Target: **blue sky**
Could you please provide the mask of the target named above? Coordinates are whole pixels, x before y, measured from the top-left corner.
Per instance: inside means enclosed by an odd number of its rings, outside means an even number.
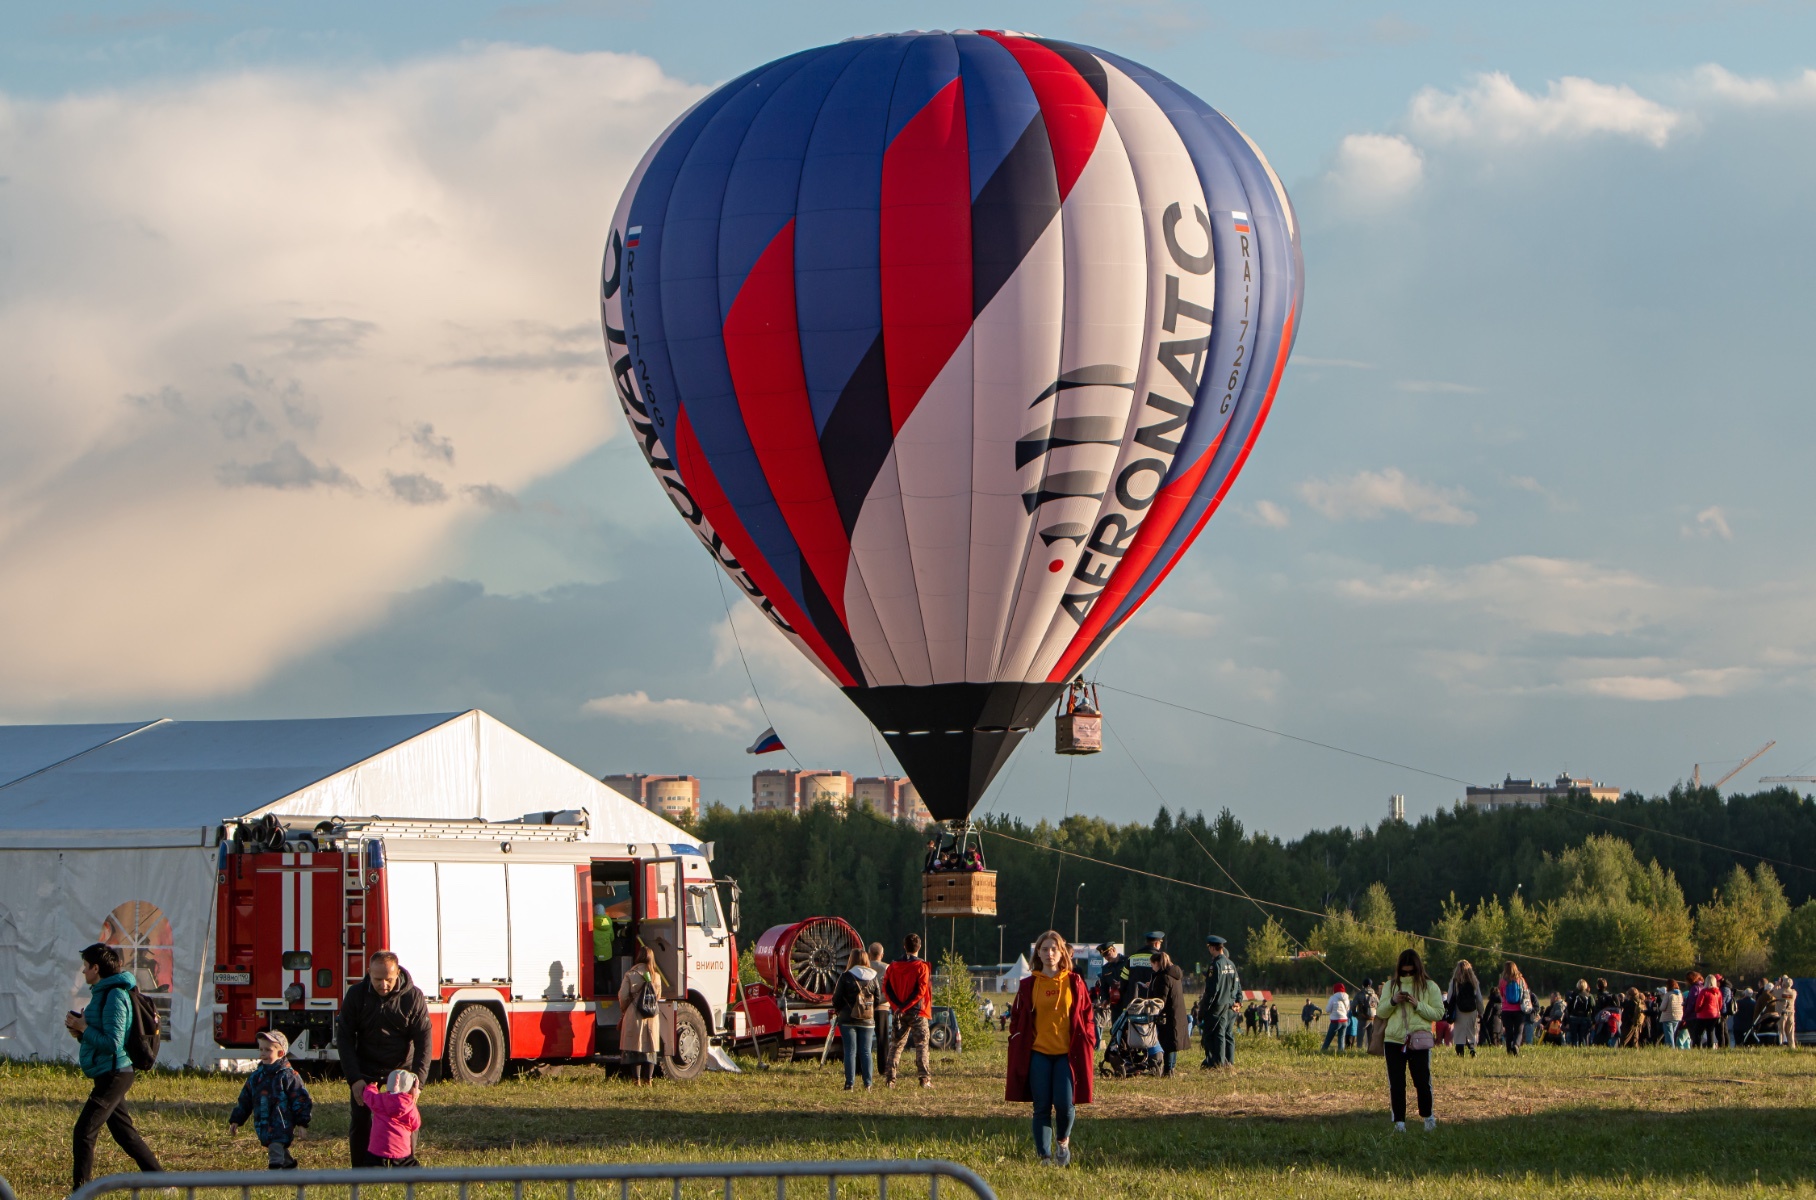
[[[1178,3],[944,5],[784,5],[573,3],[428,5],[8,5],[0,50],[0,416],[0,719],[298,715],[483,707],[593,770],[694,771],[715,799],[748,797],[746,743],[765,722],[739,664],[740,640],[770,714],[802,762],[875,772],[881,758],[860,717],[745,610],[731,631],[712,569],[660,496],[622,432],[604,375],[592,297],[601,234],[631,164],[669,118],[718,80],[795,48],[886,28],[1009,27],[1105,46],[1160,68],[1236,119],[1277,166],[1304,219],[1307,317],[1272,420],[1224,510],[1140,618],[1097,663],[1104,682],[1476,782],[1566,770],[1652,793],[1775,738],[1780,745],[1744,775],[1811,773],[1816,646],[1806,454],[1816,429],[1808,364],[1816,200],[1816,5],[1277,6],[1265,12]],[[1034,736],[986,804],[1034,819],[1074,811],[1145,820],[1157,804],[1232,811],[1277,833],[1378,820],[1394,791],[1418,814],[1456,800],[1461,785],[1338,756],[1116,696],[1109,753],[1069,764]]]

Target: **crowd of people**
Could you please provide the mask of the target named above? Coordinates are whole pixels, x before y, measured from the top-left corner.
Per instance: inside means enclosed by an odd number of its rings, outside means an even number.
[[[430,1062],[431,1027],[426,999],[391,951],[372,954],[367,975],[349,988],[337,1020],[337,1042],[349,1097],[349,1160],[354,1167],[418,1166],[414,1148],[421,1117],[415,1103]],[[140,1067],[149,1066],[156,1050],[135,1060],[134,1040],[157,1036],[145,1026],[156,1018],[143,1009],[134,973],[124,968],[118,950],[98,942],[81,950],[82,974],[91,991],[87,1008],[67,1014],[64,1026],[78,1042],[78,1063],[93,1084],[73,1131],[72,1181],[77,1189],[92,1179],[98,1133],[105,1128],[141,1171],[161,1171],[160,1161],[137,1128],[126,1101]],[[280,1030],[265,1030],[257,1038],[259,1059],[227,1117],[227,1133],[235,1137],[249,1119],[271,1170],[295,1169],[297,1161],[289,1148],[305,1135],[314,1115],[314,1099],[288,1058],[289,1040]]]
[[[1306,1030],[1327,1018],[1323,1050],[1341,1053],[1353,1045],[1385,1059],[1393,1131],[1406,1131],[1408,1077],[1424,1129],[1436,1128],[1430,1057],[1440,1045],[1473,1057],[1479,1045],[1501,1045],[1509,1056],[1530,1045],[1711,1047],[1758,1044],[1795,1045],[1796,991],[1788,975],[1737,988],[1718,975],[1694,973],[1649,990],[1578,980],[1571,992],[1540,999],[1512,960],[1486,983],[1467,959],[1457,962],[1445,987],[1429,977],[1417,950],[1406,949],[1386,982],[1334,983],[1322,1007],[1310,999],[1300,1017]],[[1279,1031],[1275,1004],[1243,1003],[1240,979],[1221,936],[1205,938],[1210,960],[1198,1005],[1187,1008],[1184,970],[1166,950],[1164,932],[1149,933],[1145,953],[1133,958],[1105,943],[1103,969],[1094,988],[1076,968],[1073,948],[1051,929],[1035,940],[1033,972],[1022,980],[1005,1018],[1009,1035],[1005,1099],[1031,1105],[1033,1147],[1042,1165],[1068,1166],[1077,1105],[1092,1102],[1102,1021],[1117,1030],[1133,1007],[1148,1015],[1161,1077],[1172,1077],[1195,1029],[1202,1037],[1205,1070],[1232,1068],[1239,1017],[1254,1034]],[[349,1160],[354,1167],[415,1166],[421,1080],[431,1065],[428,1001],[392,952],[378,951],[369,960],[367,974],[349,989],[337,1018],[336,1041],[349,1097]],[[93,1088],[73,1131],[73,1183],[78,1188],[92,1178],[96,1142],[103,1127],[142,1171],[161,1170],[158,1158],[136,1127],[127,1105],[145,1030],[135,978],[112,947],[95,943],[80,952],[89,1005],[64,1020]],[[913,1046],[920,1087],[931,1088],[932,969],[920,955],[921,938],[909,933],[900,958],[887,964],[880,943],[854,950],[831,1001],[843,1048],[845,1089],[872,1088],[880,1057],[886,1086],[894,1087],[904,1050]],[[308,1133],[314,1101],[287,1057],[289,1045],[282,1031],[267,1030],[258,1037],[259,1058],[226,1121],[232,1136],[250,1119],[272,1170],[294,1169],[291,1145]],[[640,947],[619,988],[622,1057],[640,1086],[652,1082],[658,1056],[661,977],[648,947]]]

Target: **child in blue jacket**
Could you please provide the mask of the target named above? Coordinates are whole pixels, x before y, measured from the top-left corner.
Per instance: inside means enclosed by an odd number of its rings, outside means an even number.
[[[268,1168],[274,1170],[295,1169],[298,1165],[289,1148],[293,1139],[303,1137],[312,1117],[312,1100],[299,1075],[286,1059],[289,1047],[286,1035],[276,1030],[265,1030],[257,1036],[261,1064],[248,1079],[229,1118],[229,1136],[236,1135],[249,1116],[253,1118],[256,1137],[268,1150]]]

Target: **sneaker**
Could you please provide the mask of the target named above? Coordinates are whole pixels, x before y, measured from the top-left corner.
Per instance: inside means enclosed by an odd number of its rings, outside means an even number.
[[[1393,1132],[1402,1134],[1406,1132],[1405,1124],[1403,1121],[1393,1122]]]
[[[1069,1166],[1071,1159],[1069,1146],[1063,1142],[1057,1145],[1054,1156],[1054,1165],[1063,1168]]]
[[[1053,1159],[1047,1155],[1040,1155],[1037,1166],[1048,1167],[1053,1165]]]
[[[1423,1119],[1424,1132],[1434,1132],[1437,1124],[1435,1116],[1428,1116]]]
[[[932,1080],[929,1078],[922,1078],[920,1081],[920,1086],[925,1089],[930,1089],[934,1087]]]
[[[843,1086],[843,1090],[850,1091],[854,1089],[854,1083],[845,1083]]]
[[[895,1085],[895,1077],[885,1077],[884,1083],[887,1088],[893,1089]]]

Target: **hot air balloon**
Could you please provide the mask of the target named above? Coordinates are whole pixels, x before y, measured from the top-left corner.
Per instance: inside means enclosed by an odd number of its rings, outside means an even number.
[[[614,211],[601,280],[603,319],[616,394],[648,464],[684,519],[752,603],[878,727],[936,819],[962,822],[1024,735],[1163,581],[1224,497],[1266,419],[1294,337],[1303,286],[1296,220],[1283,186],[1258,149],[1232,122],[1167,78],[1115,54],[1015,32],[953,30],[864,37],[789,55],[724,84],[675,121],[642,158]]]

